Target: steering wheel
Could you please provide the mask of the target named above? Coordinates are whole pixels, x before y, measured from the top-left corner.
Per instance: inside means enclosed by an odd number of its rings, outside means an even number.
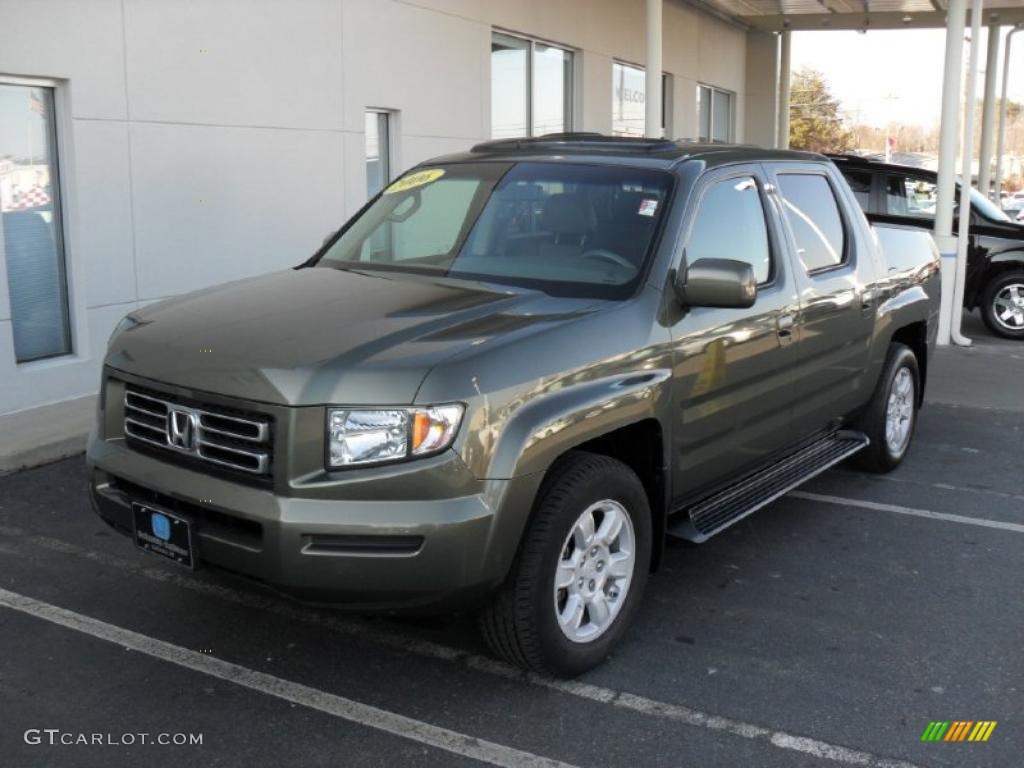
[[[636,272],[636,266],[620,255],[611,251],[604,249],[593,249],[583,253],[582,259],[601,259],[611,262],[632,272]]]

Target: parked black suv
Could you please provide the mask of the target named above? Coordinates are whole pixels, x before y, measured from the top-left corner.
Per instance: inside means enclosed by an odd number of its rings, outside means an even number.
[[[1008,338],[1024,340],[1024,225],[1014,223],[1000,208],[972,188],[970,236],[963,306],[970,310],[978,307],[986,324],[994,333]],[[888,225],[904,225],[931,230],[934,226],[937,173],[928,170],[879,162],[859,156],[834,155],[830,157],[844,175],[869,220]],[[954,216],[954,233],[960,223]]]

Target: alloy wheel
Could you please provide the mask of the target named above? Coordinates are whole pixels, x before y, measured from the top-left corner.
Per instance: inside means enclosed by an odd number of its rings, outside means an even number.
[[[885,438],[890,453],[895,456],[901,456],[909,441],[913,423],[915,403],[915,387],[913,375],[909,368],[903,367],[898,370],[891,386],[886,411]]]
[[[636,557],[636,538],[632,521],[624,506],[615,500],[605,499],[592,504],[579,516],[564,542],[554,581],[554,608],[558,625],[565,636],[572,642],[581,643],[591,642],[602,635],[613,623],[626,600],[633,577]]]
[[[1024,284],[1018,283],[1011,283],[1002,287],[992,300],[993,316],[998,323],[1008,330],[1018,332],[1024,329]]]

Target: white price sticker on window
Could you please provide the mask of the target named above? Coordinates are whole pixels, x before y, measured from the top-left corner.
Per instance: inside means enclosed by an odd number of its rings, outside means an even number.
[[[639,215],[651,217],[654,216],[658,206],[658,201],[654,199],[643,199],[640,203],[638,211]]]

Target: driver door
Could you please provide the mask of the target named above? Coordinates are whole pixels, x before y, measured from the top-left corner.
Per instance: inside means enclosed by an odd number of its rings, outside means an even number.
[[[748,309],[690,308],[671,327],[674,354],[673,405],[673,496],[677,504],[764,462],[793,441],[790,419],[795,393],[796,344],[799,298],[774,209],[769,203],[763,166],[752,164],[713,170],[697,181],[684,227],[685,245],[681,267],[703,258],[724,258],[750,262],[759,284],[755,304]]]

